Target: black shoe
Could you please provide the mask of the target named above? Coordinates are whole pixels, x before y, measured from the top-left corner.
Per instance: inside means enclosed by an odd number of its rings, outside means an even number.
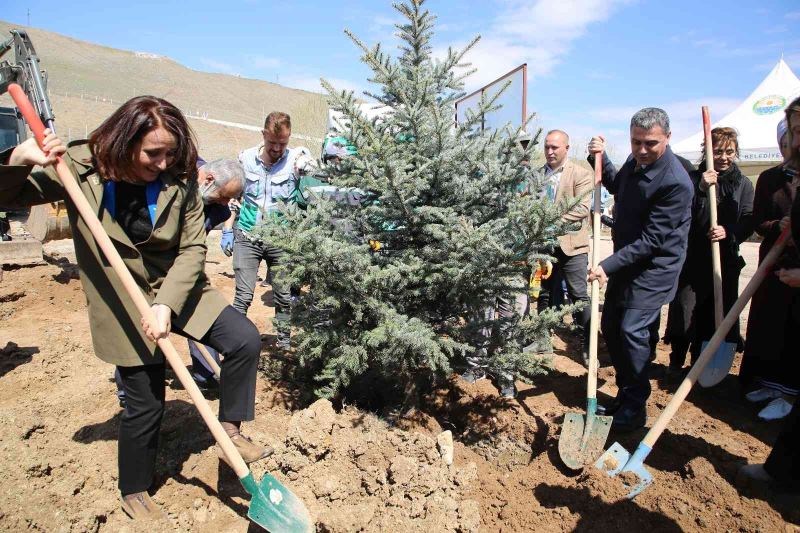
[[[287,333],[278,333],[276,341],[276,347],[281,350],[288,351],[291,346],[290,335]]]
[[[487,378],[486,372],[480,368],[467,369],[460,377],[469,384],[473,384],[480,380]]]
[[[545,354],[552,354],[553,350],[552,341],[550,336],[538,340],[525,347],[523,350],[524,353]]]
[[[679,381],[683,379],[690,369],[691,368],[683,368],[685,367],[670,364],[667,368],[664,375],[665,378],[670,381]]]
[[[589,368],[589,353],[588,348],[583,348],[581,352],[581,359],[583,364],[585,368]]]
[[[503,398],[510,399],[514,399],[517,394],[517,390],[513,379],[501,378],[499,381],[500,393]]]
[[[622,404],[621,398],[616,398],[607,405],[602,405],[598,404],[596,411],[598,415],[603,416],[613,416],[620,408]]]
[[[612,428],[613,430],[621,432],[630,432],[644,427],[646,423],[646,410],[643,406],[637,409],[626,406],[621,408],[613,415]]]
[[[196,384],[201,391],[202,392],[208,392],[215,391],[219,390],[219,384],[215,377],[211,377],[201,380],[199,380],[192,376]]]

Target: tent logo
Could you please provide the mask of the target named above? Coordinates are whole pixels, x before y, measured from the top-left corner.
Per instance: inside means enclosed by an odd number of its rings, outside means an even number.
[[[753,106],[753,112],[758,115],[766,115],[781,111],[786,105],[786,100],[783,96],[777,95],[771,95],[758,99]]]

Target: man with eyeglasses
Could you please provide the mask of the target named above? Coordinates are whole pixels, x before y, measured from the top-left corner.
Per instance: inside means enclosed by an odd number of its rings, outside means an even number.
[[[291,131],[291,120],[288,114],[276,111],[267,115],[262,133],[263,143],[242,152],[238,158],[245,171],[245,188],[239,213],[233,229],[233,263],[235,278],[235,293],[233,307],[246,315],[253,298],[259,265],[262,260],[267,262],[275,309],[274,328],[277,334],[277,347],[285,350],[290,348],[290,308],[291,298],[290,287],[282,283],[273,276],[272,269],[284,262],[287,255],[282,249],[255,236],[253,231],[262,221],[262,217],[279,217],[282,204],[297,202],[299,182],[301,177],[313,163],[308,149],[303,147],[288,148]]]

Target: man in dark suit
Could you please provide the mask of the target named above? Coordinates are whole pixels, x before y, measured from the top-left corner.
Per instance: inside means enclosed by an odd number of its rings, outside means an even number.
[[[603,153],[603,185],[615,196],[614,253],[589,272],[588,281],[598,280],[602,286],[608,280],[601,326],[616,372],[618,395],[614,402],[604,409],[606,415],[613,415],[613,426],[620,430],[633,430],[644,426],[646,419],[646,402],[650,392],[648,373],[650,358],[650,329],[659,316],[661,307],[672,300],[676,292],[678,277],[685,258],[693,188],[688,174],[669,147],[670,134],[669,119],[663,109],[645,108],[634,114],[630,122],[631,155],[618,172],[605,154],[605,143],[602,137],[593,138],[589,146],[590,154]]]

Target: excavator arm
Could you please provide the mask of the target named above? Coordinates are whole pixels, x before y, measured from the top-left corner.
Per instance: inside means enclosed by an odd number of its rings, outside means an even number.
[[[21,86],[44,124],[54,132],[54,116],[47,92],[47,73],[41,69],[39,58],[27,32],[21,29],[12,29],[10,38],[0,43],[0,95],[4,94],[12,82]],[[8,235],[9,226],[4,209],[0,205],[0,264],[35,264],[42,261],[42,246],[39,241],[61,238],[67,238],[71,235],[68,222],[60,203],[48,205],[36,206],[31,209],[25,226],[35,240],[26,236],[14,237],[13,242]],[[0,107],[0,151],[15,146],[27,138],[25,124],[19,111],[14,107]],[[5,56],[13,50],[13,58],[4,59]]]
[[[14,61],[4,60],[0,61],[0,94],[6,93],[9,83],[17,83],[22,87],[45,125],[54,131],[54,116],[47,93],[47,73],[41,69],[40,62],[33,45],[26,31],[18,29],[10,30],[11,37],[0,44],[0,59],[13,48],[14,54]]]

